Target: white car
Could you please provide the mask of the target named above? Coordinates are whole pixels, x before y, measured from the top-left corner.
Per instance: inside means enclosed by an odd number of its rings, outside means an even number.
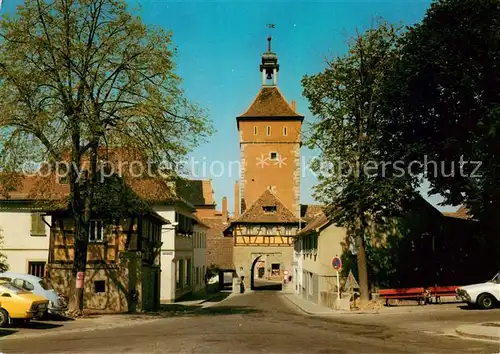
[[[29,274],[25,274],[9,272],[0,273],[0,280],[5,280],[15,285],[24,290],[29,291],[46,298],[49,300],[48,313],[55,315],[62,315],[67,309],[65,302],[62,296],[56,293],[56,291],[43,279]]]
[[[493,308],[496,304],[500,303],[500,272],[494,276],[492,280],[484,283],[469,285],[460,287],[456,289],[456,297],[461,300],[467,303],[471,306],[476,305],[483,309],[489,309]]]

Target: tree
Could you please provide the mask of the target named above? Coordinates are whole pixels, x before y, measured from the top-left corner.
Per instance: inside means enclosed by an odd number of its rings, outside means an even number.
[[[125,0],[37,0],[29,1],[18,7],[16,17],[4,17],[0,24],[0,106],[2,113],[0,120],[1,142],[0,161],[5,171],[18,171],[22,162],[48,160],[59,162],[69,155],[70,209],[75,220],[75,250],[73,276],[85,271],[89,230],[89,222],[98,174],[98,163],[101,147],[118,147],[125,151],[139,152],[140,162],[150,161],[154,172],[161,172],[162,162],[176,163],[211,132],[211,126],[202,110],[186,98],[180,86],[181,80],[175,73],[174,57],[175,51],[171,42],[171,33],[143,24],[139,17],[129,14]],[[83,309],[83,289],[72,288],[73,295],[70,300],[70,311],[77,313]],[[90,162],[86,168],[83,162]]]
[[[381,149],[389,159],[403,161],[407,167],[411,162],[415,175],[425,177],[431,184],[431,193],[444,196],[444,204],[465,204],[476,219],[480,221],[483,231],[491,236],[493,253],[499,247],[497,234],[500,224],[496,215],[500,207],[500,147],[498,143],[500,128],[500,39],[500,3],[496,0],[440,0],[432,3],[422,22],[410,28],[401,40],[401,49],[397,64],[387,78],[384,91],[384,130],[386,138],[381,140]],[[491,254],[491,258],[498,260],[498,255]]]
[[[9,267],[8,263],[7,262],[7,258],[4,253],[0,253],[0,272],[4,272],[8,271]],[[0,227],[0,249],[3,249],[3,231]]]
[[[327,62],[327,68],[321,73],[303,78],[304,96],[309,100],[311,112],[319,118],[311,127],[311,135],[308,141],[308,146],[320,149],[320,157],[313,165],[313,169],[318,172],[318,184],[315,188],[315,197],[326,205],[326,211],[335,223],[346,228],[349,236],[355,241],[361,300],[369,300],[368,267],[367,263],[366,244],[369,240],[370,225],[380,220],[391,211],[397,211],[403,199],[409,197],[410,188],[405,178],[394,178],[381,164],[378,144],[381,134],[379,130],[381,86],[382,79],[393,63],[397,55],[397,42],[400,29],[382,22],[376,28],[370,29],[352,39],[349,44],[348,54]]]

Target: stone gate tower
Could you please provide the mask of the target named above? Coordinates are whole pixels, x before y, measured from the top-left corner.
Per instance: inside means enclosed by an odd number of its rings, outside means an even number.
[[[263,53],[260,68],[262,79],[262,86],[256,97],[248,109],[241,115],[237,117],[237,126],[239,133],[241,160],[241,205],[236,204],[235,216],[239,215],[250,207],[266,189],[271,190],[286,207],[299,217],[300,177],[300,162],[301,128],[304,117],[295,111],[295,101],[290,105],[279,90],[277,83],[279,68],[278,57],[271,49],[271,37],[268,37],[268,51]]]

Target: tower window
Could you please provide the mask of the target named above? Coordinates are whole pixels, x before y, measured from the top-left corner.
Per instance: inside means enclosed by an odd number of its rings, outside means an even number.
[[[288,135],[287,127],[285,125],[283,128],[283,135],[286,136]]]
[[[258,128],[259,127],[255,126],[253,128],[254,135],[258,135]]]
[[[270,152],[270,160],[277,160],[278,156],[278,153],[276,152]]]
[[[263,208],[264,212],[269,213],[270,213],[276,212],[277,208],[276,205],[272,205],[270,206],[263,206]]]
[[[271,126],[267,126],[266,132],[268,137],[269,136],[271,135]]]

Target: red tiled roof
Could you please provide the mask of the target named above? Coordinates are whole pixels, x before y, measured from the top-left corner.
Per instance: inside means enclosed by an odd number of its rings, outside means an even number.
[[[320,213],[316,215],[316,217],[309,222],[298,234],[298,236],[304,235],[314,230],[315,231],[319,231],[320,228],[328,224],[330,221],[323,212],[320,212]]]
[[[214,194],[211,182],[211,180],[195,180],[185,179],[178,182],[177,193],[183,198],[195,206],[205,206],[209,205],[211,206],[215,205]]]
[[[456,218],[461,219],[472,219],[471,215],[470,215],[468,210],[465,206],[461,206],[457,211],[453,212],[442,212],[442,213],[444,216]]]
[[[323,206],[319,204],[308,204],[310,205],[303,204],[305,205],[301,205],[301,217],[307,222],[309,222],[315,218],[319,215],[323,213]]]
[[[247,111],[238,117],[239,118],[268,117],[279,117],[304,118],[300,114],[296,113],[288,103],[278,88],[274,86],[272,87],[262,87],[261,89]]]
[[[256,201],[238,218],[232,221],[232,223],[298,223],[300,219],[282,203],[270,190],[266,189]],[[264,210],[264,207],[275,207],[276,211],[268,212]]]

